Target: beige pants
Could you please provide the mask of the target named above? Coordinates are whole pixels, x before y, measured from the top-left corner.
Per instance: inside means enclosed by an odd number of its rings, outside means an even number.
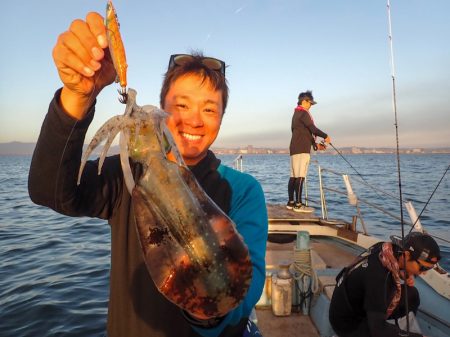
[[[301,154],[297,154],[290,156],[290,177],[294,177],[297,178],[301,177],[305,178],[307,175],[308,168],[310,160],[310,154],[306,153],[299,153]]]

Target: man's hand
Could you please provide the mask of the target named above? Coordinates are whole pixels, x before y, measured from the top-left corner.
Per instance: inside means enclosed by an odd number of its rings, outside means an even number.
[[[317,144],[318,150],[326,150],[327,147],[323,144],[321,143],[319,143]]]
[[[105,49],[108,45],[103,17],[97,13],[92,12],[87,14],[86,21],[79,19],[74,20],[67,31],[59,35],[57,42],[52,53],[54,61],[60,77],[64,85],[61,95],[61,104],[66,113],[77,119],[82,119],[100,91],[106,86],[114,81],[116,74],[110,57],[109,50]]]
[[[405,282],[408,286],[413,287],[415,283],[415,280],[413,276],[409,276],[406,280]]]
[[[331,142],[331,138],[328,136],[326,136],[328,137],[323,140],[328,144],[332,143]]]

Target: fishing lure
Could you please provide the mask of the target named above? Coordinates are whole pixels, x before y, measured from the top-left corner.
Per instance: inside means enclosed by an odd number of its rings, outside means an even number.
[[[106,29],[106,33],[109,46],[109,49],[114,66],[117,75],[116,79],[116,83],[120,83],[121,88],[118,91],[121,96],[119,99],[120,102],[125,104],[127,100],[127,66],[125,50],[123,42],[121,37],[120,30],[120,24],[119,24],[116,12],[111,0],[107,2],[105,23]]]

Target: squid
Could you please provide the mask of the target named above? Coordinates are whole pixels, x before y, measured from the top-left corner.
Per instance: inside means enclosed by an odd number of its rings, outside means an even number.
[[[247,247],[232,220],[208,197],[184,162],[166,125],[167,112],[150,105],[140,106],[136,104],[136,91],[129,88],[126,107],[124,115],[112,117],[96,133],[83,156],[79,172],[78,184],[82,178],[82,173],[86,162],[92,152],[100,143],[105,142],[98,164],[99,175],[108,150],[115,136],[120,132],[120,158],[126,187],[132,199],[135,220],[139,241],[146,266],[155,285],[166,298],[196,318],[205,319],[223,316],[237,306],[246,295],[252,279],[252,265]],[[130,166],[130,158],[133,165],[142,165],[142,173],[135,181]]]

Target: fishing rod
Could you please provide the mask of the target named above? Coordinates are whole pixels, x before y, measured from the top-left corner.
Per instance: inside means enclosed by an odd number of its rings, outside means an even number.
[[[397,114],[396,97],[395,76],[395,72],[393,50],[392,28],[391,21],[390,4],[390,0],[387,0],[388,25],[389,27],[389,41],[390,47],[391,65],[392,87],[393,97],[393,107],[395,118],[396,137],[397,149],[397,158],[398,172],[399,184],[400,204],[401,222],[402,244],[404,246],[404,228],[403,213],[402,200],[401,177],[400,165],[399,146],[398,127]],[[408,235],[414,229],[415,225],[425,210],[434,194],[448,171],[450,167],[449,165],[442,176],[419,215],[410,229]],[[407,324],[407,334],[409,334],[408,303],[407,299],[406,286],[405,288],[405,307],[407,314],[406,320]],[[404,260],[406,264],[406,259],[404,256]],[[441,239],[444,241],[448,242],[447,240]],[[403,252],[404,248],[402,246]]]
[[[420,219],[426,209],[434,194],[438,188],[446,174],[450,168],[450,165],[449,165],[440,179],[435,188],[431,194],[428,200],[425,204],[420,213],[412,225],[408,233],[409,235],[414,228],[416,224]],[[377,188],[376,188],[368,183],[364,178],[352,165],[338,149],[331,143],[328,144],[335,150],[337,154],[341,156],[344,161],[357,173],[364,182],[365,184],[371,188],[380,196],[377,192]],[[428,233],[428,235],[445,242],[450,243],[450,241],[443,238],[432,235]],[[384,191],[381,191],[381,192],[397,199],[399,199],[399,198],[395,196]],[[327,144],[323,141],[321,143],[325,148]]]
[[[377,195],[381,196],[377,191],[394,198],[399,200],[398,197],[386,192],[379,189],[369,184],[364,178],[351,164],[343,155],[341,151],[340,151],[331,143],[329,143],[333,148],[348,164],[360,177],[363,181],[364,184],[374,190]],[[425,205],[416,219],[409,231],[408,234],[413,230],[415,225],[419,221],[430,201],[443,179],[447,172],[450,168],[450,165],[449,165],[440,179],[438,183]],[[450,241],[440,237],[427,233],[432,237],[450,244]],[[323,141],[320,143],[325,147],[328,145]]]
[[[403,263],[406,267],[405,240],[404,220],[403,213],[403,206],[402,189],[401,178],[400,155],[399,144],[398,121],[397,110],[396,97],[395,74],[395,69],[393,49],[392,27],[391,20],[390,4],[390,0],[387,0],[388,29],[388,35],[390,50],[391,71],[392,85],[392,105],[395,119],[396,147],[397,166],[398,178],[399,193],[400,203],[400,217],[401,225],[402,253]],[[410,331],[409,312],[408,298],[407,287],[405,286],[401,289],[404,290],[405,297],[406,325],[406,336],[409,336]],[[405,281],[408,276],[405,268]]]
[[[431,199],[441,183],[446,174],[450,168],[450,164],[446,169],[435,188],[431,194],[417,218],[410,229],[408,235],[413,230],[416,224],[422,215],[429,203]],[[438,238],[444,241],[448,242],[448,241],[441,238]]]

